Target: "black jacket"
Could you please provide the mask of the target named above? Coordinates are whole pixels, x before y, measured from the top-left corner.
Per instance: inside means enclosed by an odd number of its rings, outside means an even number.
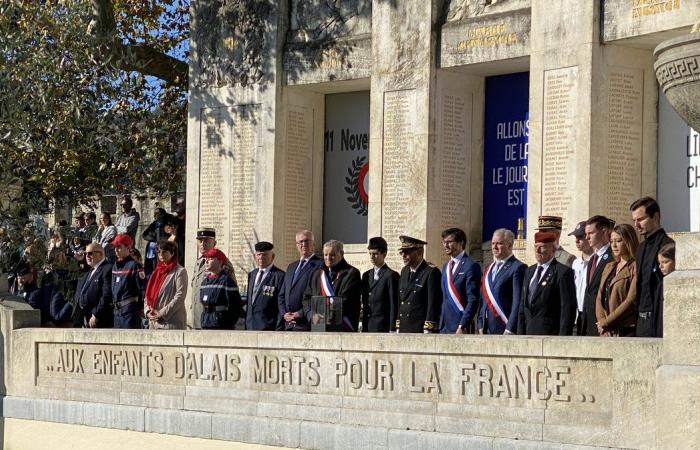
[[[92,315],[96,315],[98,328],[111,328],[113,324],[113,302],[111,285],[112,279],[112,265],[105,260],[98,268],[94,276],[88,280],[92,269],[85,273],[79,278],[75,295],[75,305],[73,317],[73,322],[76,327],[83,327],[85,319],[89,320]]]
[[[401,333],[409,333],[438,332],[442,302],[441,272],[437,267],[423,260],[417,268],[415,274],[411,275],[410,266],[404,266],[401,272],[399,283],[399,315],[396,321],[396,328]]]
[[[398,286],[400,275],[385,264],[378,272],[379,279],[374,281],[374,268],[367,271],[362,275],[362,328],[363,332],[384,332],[395,331],[395,324],[398,313]]]
[[[602,274],[605,267],[611,263],[615,263],[615,259],[613,255],[610,246],[603,255],[596,263],[596,269],[591,278],[587,278],[590,276],[590,259],[586,274],[587,280],[590,279],[587,285],[584,298],[581,330],[584,336],[597,336],[599,335],[596,323],[597,322],[595,309],[596,299],[602,278]]]
[[[257,268],[248,273],[247,296],[247,300],[245,326],[246,330],[275,330],[280,322],[280,317],[278,299],[284,282],[285,272],[272,265],[261,281],[257,292],[254,292],[255,279],[256,279],[259,269]]]
[[[547,271],[541,276],[540,281],[531,287],[530,284],[537,268],[537,264],[531,266],[526,270],[521,298],[518,325],[518,334],[529,335],[572,335],[577,307],[574,273],[571,268],[560,263],[553,259]],[[534,296],[531,303],[529,297],[530,289],[535,289]]]
[[[332,267],[334,274],[331,280],[335,296],[343,298],[342,306],[343,312],[343,331],[358,331],[361,297],[361,276],[359,271],[354,267],[348,264],[345,258]],[[312,297],[322,295],[320,286],[321,278],[321,271],[325,271],[329,270],[324,266],[313,272],[304,294],[304,312],[307,323],[311,322],[312,312],[310,306]]]
[[[646,238],[639,246],[635,254],[637,274],[637,306],[640,313],[651,312],[651,327],[637,327],[637,336],[644,337],[663,337],[663,276],[659,269],[657,256],[660,248],[669,243],[675,242],[661,228]]]

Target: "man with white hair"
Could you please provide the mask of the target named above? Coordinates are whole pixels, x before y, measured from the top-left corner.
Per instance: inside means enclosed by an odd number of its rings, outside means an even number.
[[[491,247],[494,260],[486,269],[481,286],[481,306],[478,318],[478,328],[479,334],[517,334],[518,315],[521,298],[522,284],[526,266],[513,255],[514,234],[508,229],[502,228],[494,231],[491,241]]]
[[[360,272],[344,259],[343,243],[337,240],[328,240],[323,247],[323,254],[324,266],[312,274],[304,295],[304,310],[307,322],[312,322],[312,312],[310,308],[311,298],[315,296],[336,297],[342,299],[342,323],[339,331],[354,332],[358,330],[362,289]]]

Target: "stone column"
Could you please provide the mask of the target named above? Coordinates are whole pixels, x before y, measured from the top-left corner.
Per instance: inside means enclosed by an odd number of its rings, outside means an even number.
[[[700,358],[700,288],[698,284],[700,277],[700,233],[690,233],[676,237],[676,271],[664,279],[664,333],[662,349],[662,364],[656,372],[656,448],[700,448]]]
[[[277,130],[289,120],[282,109],[282,55],[288,16],[286,9],[287,2],[271,2],[257,11],[260,22],[238,20],[235,12],[215,1],[200,1],[192,3],[192,25],[187,156],[187,212],[186,267],[191,275],[197,255],[195,232],[198,227],[215,227],[217,235],[217,247],[224,251],[234,265],[240,288],[245,288],[246,272],[254,266],[253,245],[260,240],[281,240],[285,199],[275,194],[282,191],[285,180],[281,172],[284,166],[280,156],[283,147],[277,143],[284,138]],[[302,132],[298,141],[303,142]]]
[[[473,92],[483,97],[483,79],[447,74],[438,76],[436,68],[437,24],[442,13],[442,1],[405,0],[398,2],[374,1],[372,9],[372,65],[370,115],[370,155],[368,236],[382,235],[389,243],[389,264],[395,268],[403,267],[396,249],[399,244],[399,235],[405,234],[428,241],[426,259],[436,264],[441,262],[444,254],[440,239],[440,231],[447,226],[467,227],[471,200],[463,195],[468,189],[463,186],[471,176],[473,167],[482,168],[478,158],[465,166],[465,162],[470,156],[467,151],[472,141],[481,142],[481,132],[474,138],[471,133]],[[448,198],[450,187],[459,189],[455,202],[443,205],[443,199]],[[479,204],[481,190],[477,189],[475,201]],[[442,124],[449,122],[449,134],[438,120]]]
[[[600,2],[532,0],[530,110],[530,138],[528,172],[528,208],[527,221],[528,237],[532,238],[539,214],[558,215],[564,217],[564,229],[568,232],[578,222],[596,214],[604,214],[618,221],[630,222],[629,203],[643,195],[654,195],[656,188],[656,112],[657,92],[653,71],[651,51],[612,45],[600,45]],[[573,250],[573,240],[563,237],[562,244]]]

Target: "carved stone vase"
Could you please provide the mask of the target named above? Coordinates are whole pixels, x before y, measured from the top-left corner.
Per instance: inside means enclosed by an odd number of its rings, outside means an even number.
[[[665,41],[660,44],[655,48],[654,53],[656,60],[654,67],[660,87],[677,113],[695,130],[700,130],[700,32],[694,32],[687,35]]]

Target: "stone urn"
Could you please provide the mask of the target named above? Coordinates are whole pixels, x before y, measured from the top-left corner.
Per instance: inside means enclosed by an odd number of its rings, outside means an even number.
[[[698,23],[690,34],[662,42],[653,50],[656,61],[654,65],[656,76],[662,90],[677,113],[695,130],[700,130],[700,31],[700,23]]]

